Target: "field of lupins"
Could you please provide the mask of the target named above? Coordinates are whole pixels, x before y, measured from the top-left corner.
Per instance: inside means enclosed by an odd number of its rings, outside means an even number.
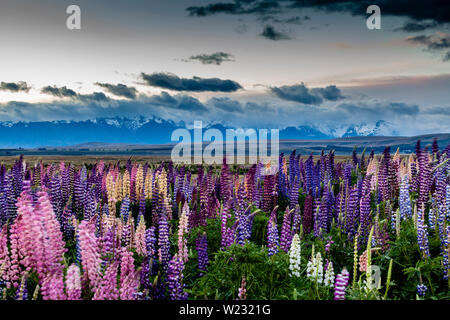
[[[64,162],[46,166],[41,163],[30,164],[20,157],[12,167],[0,167],[0,295],[1,299],[40,300],[119,299],[123,300],[202,299],[449,299],[450,201],[450,146],[440,151],[435,141],[430,151],[418,141],[415,153],[409,155],[391,154],[389,147],[382,155],[353,154],[347,161],[335,162],[333,151],[319,157],[281,154],[277,173],[268,176],[265,164],[241,167],[224,164],[220,167],[174,165],[170,162],[152,165],[129,162],[107,166],[103,161],[78,167]]]

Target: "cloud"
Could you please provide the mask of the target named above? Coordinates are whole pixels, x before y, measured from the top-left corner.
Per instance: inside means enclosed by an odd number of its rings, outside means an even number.
[[[1,82],[0,85],[0,90],[6,91],[17,92],[24,91],[22,92],[27,92],[32,88],[28,86],[26,82],[22,81],[20,81],[16,83],[12,82]]]
[[[323,0],[319,1],[311,0],[289,0],[290,6],[292,8],[310,8],[320,10],[326,12],[348,12],[354,15],[365,16],[367,7],[373,4],[375,4],[379,6],[383,15],[387,15],[401,17],[406,17],[416,21],[427,20],[431,20],[437,23],[446,23],[450,22],[450,7],[442,5],[442,0],[431,0],[427,1],[419,0],[410,0],[406,1],[402,0],[379,0],[375,3],[371,0],[355,0],[351,1],[345,0]]]
[[[383,117],[408,115],[409,116],[415,116],[419,114],[419,107],[416,105],[411,105],[403,103],[395,102],[377,102],[375,103],[343,103],[338,105],[337,109],[346,111],[347,113],[366,117],[379,117],[382,115]]]
[[[315,88],[310,91],[314,93],[320,95],[325,99],[331,101],[335,101],[346,98],[341,94],[341,90],[334,85],[331,85],[324,88]]]
[[[85,95],[80,94],[77,96],[79,100],[86,101],[105,102],[109,101],[110,99],[102,92],[95,92],[91,94],[83,94]]]
[[[281,99],[291,101],[299,102],[305,104],[320,104],[323,102],[322,98],[315,95],[311,94],[310,90],[303,84],[294,85],[290,86],[272,87],[270,89],[271,92]]]
[[[394,31],[412,32],[416,32],[425,31],[425,30],[434,28],[438,26],[438,24],[436,21],[426,22],[414,22],[408,21],[410,22],[405,22],[403,26],[399,28],[394,29]]]
[[[66,86],[58,88],[59,87],[53,86],[46,86],[41,89],[41,93],[45,94],[49,94],[58,97],[76,97],[77,95],[77,93],[71,89],[67,88]]]
[[[310,90],[306,87],[304,83],[295,85],[276,87],[272,87],[268,90],[274,94],[281,99],[291,101],[297,102],[305,104],[322,104],[323,100],[336,101],[344,98],[341,93],[340,89],[333,85],[322,88],[315,88]]]
[[[172,96],[168,93],[163,91],[160,95],[154,95],[145,100],[153,104],[174,109],[189,111],[200,111],[204,112],[208,109],[197,99],[188,95],[180,94]]]
[[[242,34],[246,33],[248,29],[247,25],[244,24],[237,26],[235,29],[236,32],[240,34]]]
[[[265,0],[261,1],[255,0],[235,0],[234,2],[222,3],[215,3],[209,4],[205,6],[191,6],[186,9],[189,13],[190,16],[198,16],[202,17],[221,13],[224,14],[238,15],[247,14],[265,14],[278,12],[281,6],[277,1]]]
[[[379,0],[374,3],[372,0],[276,0],[269,1],[265,0],[261,1],[257,0],[234,0],[234,1],[223,3],[212,3],[201,6],[189,7],[186,9],[191,16],[203,17],[218,14],[227,14],[231,15],[244,14],[254,14],[259,15],[292,13],[293,10],[313,9],[327,13],[348,13],[355,16],[366,16],[366,10],[368,6],[375,4],[379,6],[383,15],[407,18],[412,21],[407,23],[400,28],[407,32],[414,32],[432,28],[433,23],[440,24],[450,23],[450,6],[444,5],[443,0],[430,0],[426,1],[420,0]]]
[[[434,33],[436,34],[430,35],[422,35],[414,36],[406,38],[406,41],[417,44],[425,46],[427,50],[432,51],[440,51],[445,50],[450,48],[450,34],[439,32]],[[450,51],[448,51],[446,55],[443,57],[443,61],[448,61],[448,55]]]
[[[447,107],[443,106],[432,106],[434,107],[425,108],[423,111],[424,114],[437,115],[450,117],[450,108],[448,105]]]
[[[201,92],[205,91],[222,92],[233,92],[242,88],[240,84],[231,80],[222,80],[218,78],[207,78],[193,77],[192,79],[182,78],[170,73],[156,73],[150,74],[141,73],[141,77],[146,83],[148,85],[176,91],[184,91]]]
[[[58,100],[48,103],[31,103],[11,101],[0,105],[0,121],[39,121],[70,120],[81,121],[99,118],[120,116],[129,118],[144,117],[157,117],[179,123],[181,118],[185,123],[191,123],[195,120],[202,120],[205,124],[215,122],[219,119],[226,125],[236,128],[284,128],[288,126],[310,126],[327,134],[333,135],[346,132],[349,127],[367,125],[370,129],[379,119],[388,122],[393,125],[382,130],[395,129],[395,133],[403,135],[412,135],[437,132],[450,132],[448,122],[441,119],[448,119],[448,107],[421,107],[417,105],[400,102],[375,100],[371,99],[340,102],[323,100],[323,105],[307,104],[294,104],[290,101],[277,99],[267,96],[262,100],[254,101],[246,99],[231,99],[227,97],[214,97],[204,103],[193,97],[182,93],[172,95],[164,91],[160,94],[148,96],[141,94],[136,100],[124,99],[106,99],[102,93],[92,94],[89,100],[84,94],[80,99]],[[317,98],[309,89],[305,88],[304,91]],[[382,134],[394,134],[394,131],[387,131]]]
[[[137,91],[135,87],[129,87],[123,84],[118,83],[120,84],[115,85],[106,83],[102,83],[96,82],[95,84],[105,89],[112,94],[130,99],[135,99]]]
[[[188,62],[193,60],[197,60],[203,64],[211,64],[220,65],[224,62],[234,62],[234,56],[231,54],[223,52],[215,52],[217,53],[207,54],[202,54],[189,57],[190,58],[186,60],[184,60]]]
[[[450,61],[450,51],[448,51],[443,58],[443,61],[446,62]]]
[[[304,21],[311,20],[310,16],[305,15],[302,17],[298,16],[294,16],[289,18],[279,18],[272,16],[268,15],[270,16],[263,16],[259,18],[258,17],[258,21],[265,22],[277,23],[281,24],[285,24],[302,25]]]
[[[260,35],[265,38],[271,40],[275,41],[284,40],[288,40],[292,38],[288,35],[282,32],[278,31],[272,26],[270,25],[266,25],[264,28],[263,32]]]
[[[211,104],[215,107],[226,112],[232,113],[237,112],[244,112],[244,110],[240,102],[236,100],[233,100],[229,98],[225,97],[214,97],[207,102]]]

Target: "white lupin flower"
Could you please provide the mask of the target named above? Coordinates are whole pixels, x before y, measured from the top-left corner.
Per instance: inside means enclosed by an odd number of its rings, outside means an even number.
[[[311,257],[311,259],[308,263],[307,268],[307,277],[312,279],[310,280],[314,281],[318,281],[316,282],[320,284],[323,282],[323,269],[322,258],[320,252],[317,252],[316,256],[315,257]]]
[[[295,234],[292,240],[292,242],[289,253],[289,258],[290,262],[289,269],[291,271],[290,276],[294,276],[299,277],[300,275],[301,254],[301,250],[300,239],[298,235],[299,234]]]
[[[324,285],[326,286],[333,287],[334,283],[334,271],[332,262],[330,261],[328,264],[325,274],[324,281]]]

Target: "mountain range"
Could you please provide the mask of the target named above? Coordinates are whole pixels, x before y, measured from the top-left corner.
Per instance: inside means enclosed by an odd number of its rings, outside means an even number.
[[[0,123],[0,148],[25,148],[62,147],[91,142],[137,144],[163,144],[172,143],[171,138],[172,132],[179,128],[187,128],[184,122],[179,123],[154,117],[150,118],[139,117],[135,118],[115,117],[105,118],[82,121],[59,121],[13,122],[5,121]],[[286,127],[280,130],[279,135],[280,140],[323,140],[344,137],[367,136],[377,136],[389,134],[395,136],[395,131],[391,129],[389,123],[383,121],[379,121],[374,124],[362,124],[341,128],[337,130],[330,129],[324,130],[311,126]],[[223,133],[224,137],[227,127],[219,123],[207,125],[204,129],[213,128],[217,129]]]

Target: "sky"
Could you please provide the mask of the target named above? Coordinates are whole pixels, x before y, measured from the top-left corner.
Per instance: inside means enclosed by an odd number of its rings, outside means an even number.
[[[127,0],[46,1],[2,0],[0,4],[0,121],[84,120],[110,116],[143,117],[155,116],[189,124],[198,119],[209,123],[220,122],[234,127],[263,128],[310,125],[326,132],[338,133],[351,125],[372,125],[382,119],[386,124],[383,134],[412,135],[450,131],[450,5],[440,0],[323,1],[303,0],[157,0],[147,1]],[[375,3],[381,8],[381,30],[369,30],[366,26],[366,7]],[[69,30],[66,25],[68,5],[78,5],[81,10],[81,30]]]

